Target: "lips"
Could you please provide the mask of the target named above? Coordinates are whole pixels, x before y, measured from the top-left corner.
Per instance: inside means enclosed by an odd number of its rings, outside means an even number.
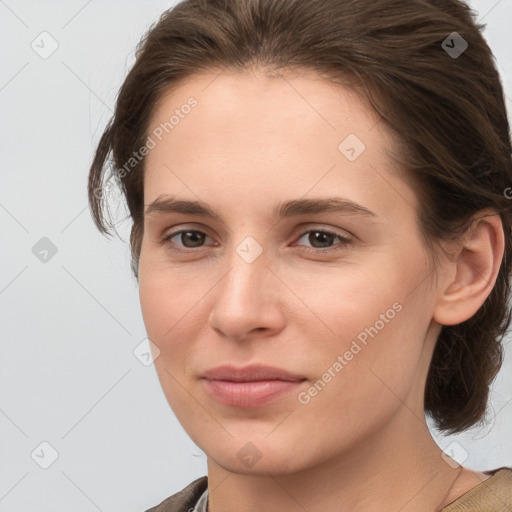
[[[273,402],[297,389],[307,378],[280,368],[260,365],[252,365],[241,368],[225,365],[206,370],[201,376],[206,391],[218,402],[235,407],[250,408],[259,407]]]
[[[225,365],[210,369],[204,372],[202,377],[211,380],[220,380],[236,382],[250,382],[268,380],[279,380],[291,382],[305,380],[306,377],[296,374],[290,372],[279,368],[261,365],[252,365],[240,368],[232,367],[234,366]]]

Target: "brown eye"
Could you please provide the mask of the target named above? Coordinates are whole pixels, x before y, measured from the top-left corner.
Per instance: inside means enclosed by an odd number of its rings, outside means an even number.
[[[299,241],[305,238],[309,244],[311,244],[313,251],[322,252],[327,252],[322,250],[323,248],[327,250],[341,248],[332,244],[337,240],[340,242],[338,246],[342,246],[350,244],[351,240],[336,233],[325,230],[313,229],[315,230],[309,230],[305,232],[300,236]]]
[[[171,233],[161,241],[167,245],[174,245],[178,247],[177,250],[180,250],[179,247],[183,247],[187,249],[191,249],[199,247],[203,245],[207,235],[201,231],[193,230],[181,230],[176,232]],[[175,238],[181,242],[181,244],[171,240]]]
[[[324,248],[332,245],[336,238],[335,234],[319,231],[310,231],[308,235],[308,242],[312,244],[316,248]]]

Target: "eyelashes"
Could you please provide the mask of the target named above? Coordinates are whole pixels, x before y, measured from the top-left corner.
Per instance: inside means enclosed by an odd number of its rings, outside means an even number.
[[[298,240],[300,240],[309,234],[319,234],[326,235],[327,235],[328,240],[336,239],[340,242],[338,246],[332,246],[325,248],[315,248],[305,247],[305,249],[310,250],[317,252],[325,252],[333,250],[338,250],[338,248],[342,248],[343,246],[351,244],[353,242],[347,238],[332,231],[321,229],[311,229],[306,231],[305,231],[299,236]],[[308,237],[308,241],[312,241],[310,237]],[[312,239],[315,240],[315,238]]]
[[[165,235],[161,242],[166,248],[175,252],[180,253],[190,254],[198,252],[198,249],[202,249],[205,245],[196,245],[204,243],[208,236],[207,234],[199,230],[191,229],[181,229]],[[301,233],[296,240],[300,241],[307,235],[309,235],[307,239],[308,243],[330,243],[337,240],[338,244],[333,246],[323,247],[310,247],[299,245],[304,251],[317,254],[329,253],[342,250],[353,243],[352,240],[336,232],[325,229],[309,229]],[[181,246],[171,240],[178,236],[183,243],[185,235],[189,236],[193,246]]]

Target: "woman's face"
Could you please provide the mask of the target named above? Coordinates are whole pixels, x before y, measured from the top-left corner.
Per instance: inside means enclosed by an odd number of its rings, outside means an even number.
[[[141,307],[149,339],[158,347],[155,365],[169,404],[193,441],[214,461],[232,472],[260,474],[292,473],[340,456],[378,436],[422,423],[424,385],[434,343],[441,327],[435,322],[436,288],[432,287],[427,254],[416,223],[417,198],[386,153],[395,142],[369,106],[352,89],[333,85],[313,76],[287,74],[280,78],[225,73],[200,75],[185,82],[160,100],[150,125],[144,187],[145,219],[139,273]],[[250,371],[233,375],[223,373],[204,375],[221,366]],[[278,373],[254,372],[254,365],[272,366]]]

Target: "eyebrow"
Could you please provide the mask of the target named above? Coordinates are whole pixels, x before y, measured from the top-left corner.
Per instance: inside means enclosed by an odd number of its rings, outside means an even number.
[[[322,213],[343,213],[363,216],[369,218],[374,218],[378,217],[376,213],[359,204],[345,198],[333,197],[327,198],[298,199],[275,203],[272,208],[271,213],[274,218],[282,219],[302,215]],[[225,223],[220,215],[208,205],[200,201],[177,200],[171,196],[160,196],[147,206],[144,216],[148,216],[155,212],[164,213],[172,213],[172,212],[195,215],[215,220],[221,223]]]

